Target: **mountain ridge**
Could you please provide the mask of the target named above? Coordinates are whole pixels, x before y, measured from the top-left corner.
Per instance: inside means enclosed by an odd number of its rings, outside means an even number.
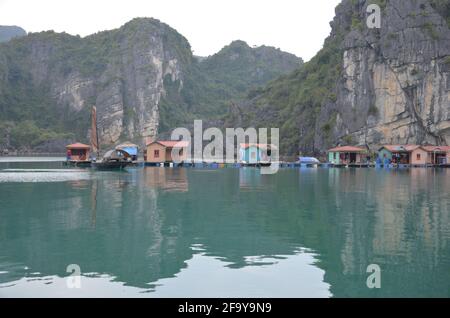
[[[293,55],[271,48],[259,57],[252,48],[247,49],[234,61],[239,64],[241,59],[248,59],[241,66],[225,72],[224,68],[210,63],[211,59],[221,60],[221,51],[200,63],[194,56],[188,40],[168,25],[152,18],[136,18],[117,29],[100,32],[84,37],[50,31],[29,34],[0,45],[0,144],[2,148],[56,150],[64,142],[71,140],[87,141],[89,122],[89,107],[97,105],[101,142],[106,146],[130,139],[142,144],[149,139],[195,119],[217,118],[226,114],[229,99],[244,96],[247,90],[301,66],[302,60]],[[284,62],[269,66],[271,60]],[[255,76],[246,76],[255,70]]]
[[[4,26],[0,25],[0,43],[8,42],[10,40],[17,37],[25,36],[27,33],[24,29],[18,26]]]
[[[392,0],[386,1],[344,0],[336,7],[336,15],[331,24],[332,30],[321,51],[300,69],[273,82],[250,96],[242,103],[233,107],[225,121],[225,126],[236,126],[279,127],[281,136],[281,153],[288,155],[297,155],[301,153],[323,155],[327,149],[337,145],[357,145],[367,147],[374,152],[379,145],[392,143],[399,144],[411,143],[424,144],[450,144],[450,33],[449,29],[450,5],[448,1],[428,0],[406,1]],[[367,6],[374,3],[379,4],[381,11],[381,29],[369,29],[366,24],[368,17]]]

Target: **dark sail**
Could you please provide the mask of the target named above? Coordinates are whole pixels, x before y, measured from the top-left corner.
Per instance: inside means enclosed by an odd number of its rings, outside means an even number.
[[[100,152],[99,146],[97,128],[97,116],[96,107],[94,106],[92,107],[91,116],[91,139],[90,141],[92,149],[92,152],[99,156],[99,150]]]

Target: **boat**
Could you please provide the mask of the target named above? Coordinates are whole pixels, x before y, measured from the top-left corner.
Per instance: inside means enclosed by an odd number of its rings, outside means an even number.
[[[101,161],[93,160],[91,164],[91,167],[98,170],[122,170],[128,166],[132,164],[131,157],[125,150],[121,149],[116,149],[106,152]],[[91,112],[91,134],[90,138],[92,151],[97,154],[97,158],[101,157],[100,156],[100,147],[98,139],[97,126],[97,115],[96,108],[94,105]]]
[[[122,170],[128,166],[132,165],[134,163],[126,158],[129,158],[129,154],[122,150],[115,149],[107,152],[103,157],[102,161],[98,162],[92,162],[91,166],[95,169],[100,170]]]
[[[311,157],[299,157],[299,159],[298,163],[299,163],[301,167],[316,167],[321,163],[317,158]]]
[[[92,166],[92,162],[90,161],[76,161],[68,160],[64,162],[63,161],[63,165],[69,167],[85,168],[89,168]]]
[[[103,162],[93,162],[91,165],[92,168],[99,170],[122,170],[129,166],[129,163],[125,162],[119,162],[109,161],[105,162],[101,161]]]

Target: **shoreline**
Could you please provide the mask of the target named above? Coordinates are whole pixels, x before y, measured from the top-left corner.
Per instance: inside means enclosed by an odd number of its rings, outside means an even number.
[[[346,165],[342,164],[323,163],[315,164],[310,164],[295,162],[279,162],[279,169],[300,169],[304,168],[315,169],[319,168],[326,169],[348,169],[352,168],[363,169],[377,169],[390,170],[404,170],[421,168],[424,169],[437,169],[450,168],[450,164],[434,165],[429,164],[425,165],[413,165],[409,164],[395,165],[391,164],[387,166],[370,163],[368,164],[350,164]],[[147,167],[156,167],[174,169],[178,168],[205,169],[218,169],[235,168],[239,169],[244,168],[260,168],[266,166],[263,164],[249,164],[236,162],[223,164],[219,163],[209,163],[205,162],[199,163],[185,163],[181,164],[159,163],[153,163],[141,161],[136,161],[136,166],[144,168]],[[66,162],[65,156],[58,154],[49,154],[47,155],[41,155],[38,157],[34,155],[28,156],[0,156],[0,163],[21,163],[58,162],[62,164]],[[37,160],[29,160],[34,158]]]
[[[17,153],[1,154],[0,152],[0,158],[4,158],[25,157],[64,157],[67,155],[64,153]]]

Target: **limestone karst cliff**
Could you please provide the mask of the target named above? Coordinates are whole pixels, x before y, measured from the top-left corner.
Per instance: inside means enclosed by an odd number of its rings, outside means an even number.
[[[286,154],[309,153],[322,153],[327,149],[338,144],[362,145],[374,149],[379,145],[387,143],[450,144],[450,1],[428,0],[343,0],[336,10],[336,15],[331,24],[332,31],[320,52],[302,68],[272,83],[230,111],[226,124],[231,125],[236,122],[246,125],[273,127],[275,125],[281,129],[281,151]],[[366,22],[370,15],[367,11],[368,4],[379,4],[381,11],[381,28],[368,28]]]
[[[188,41],[173,28],[157,20],[145,17],[133,20],[116,30],[106,31],[83,38],[63,33],[47,32],[35,33],[0,44],[0,148],[27,148],[55,151],[61,148],[62,141],[78,139],[87,142],[90,106],[97,105],[99,133],[102,145],[112,145],[124,140],[131,140],[143,144],[146,138],[155,138],[159,133],[170,130],[196,118],[211,118],[226,113],[228,98],[239,98],[246,90],[254,85],[264,84],[282,74],[288,73],[301,65],[301,59],[291,54],[270,47],[250,48],[245,42],[236,41],[214,56],[201,59],[194,57]]]
[[[331,23],[332,30],[323,47],[313,59],[305,64],[295,56],[270,47],[251,48],[245,42],[235,41],[213,56],[202,58],[194,57],[188,41],[174,29],[155,19],[135,19],[118,29],[99,33],[83,38],[62,33],[46,32],[32,34],[0,44],[0,148],[30,148],[39,149],[60,148],[64,140],[87,139],[90,106],[97,105],[101,142],[108,145],[125,140],[140,142],[168,132],[175,127],[192,125],[193,119],[204,119],[217,126],[230,127],[279,127],[281,134],[281,154],[323,154],[327,148],[340,144],[362,145],[374,149],[384,143],[450,144],[450,0],[342,0]],[[367,8],[372,3],[380,7],[381,28],[369,28],[366,23],[369,16]]]

